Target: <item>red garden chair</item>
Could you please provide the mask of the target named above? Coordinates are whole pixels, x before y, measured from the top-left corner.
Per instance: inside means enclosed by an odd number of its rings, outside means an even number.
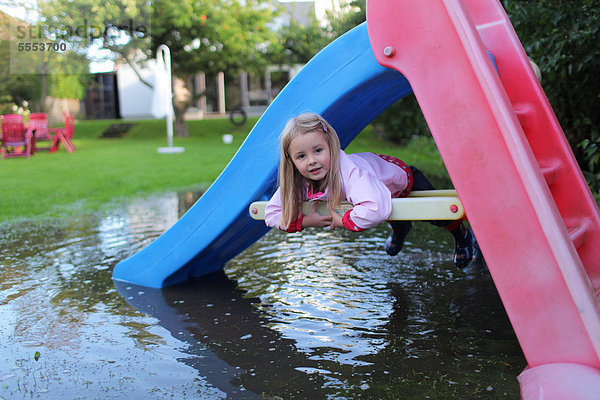
[[[72,140],[74,133],[74,118],[72,113],[63,112],[65,119],[65,128],[60,128],[50,129],[51,132],[55,132],[53,143],[50,151],[53,152],[58,151],[61,142],[65,148],[68,152],[72,152],[76,150],[72,142]]]
[[[3,159],[9,157],[25,157],[29,158],[32,153],[31,136],[32,138],[31,130],[25,128],[24,120],[22,115],[12,114],[0,116],[1,121],[0,124],[2,131],[2,135],[0,148],[1,158]]]
[[[32,132],[32,153],[36,153],[34,152],[44,150],[51,151],[52,145],[54,138],[51,132],[48,128],[48,121],[46,113],[31,113],[29,117],[29,121],[28,128],[30,128]],[[40,142],[46,142],[48,146],[39,146]]]

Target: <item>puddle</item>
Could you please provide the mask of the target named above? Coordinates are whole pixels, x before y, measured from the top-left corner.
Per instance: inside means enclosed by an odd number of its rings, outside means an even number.
[[[0,228],[0,389],[1,399],[36,398],[102,398],[275,399],[427,398],[518,398],[517,376],[526,364],[494,286],[485,269],[470,276],[452,267],[452,239],[444,230],[418,222],[407,239],[406,249],[396,257],[388,257],[382,249],[387,232],[385,225],[359,234],[339,231],[310,230],[292,235],[272,231],[227,265],[224,272],[161,290],[114,283],[111,278],[113,265],[143,248],[173,224],[199,196],[192,193],[170,193],[134,201],[120,208],[63,221],[37,223],[31,222]]]

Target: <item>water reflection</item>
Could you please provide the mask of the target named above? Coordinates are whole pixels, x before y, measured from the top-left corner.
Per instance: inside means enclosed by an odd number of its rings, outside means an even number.
[[[162,399],[168,395],[178,398],[226,398],[227,394],[210,383],[194,369],[177,361],[186,345],[160,326],[157,320],[129,306],[115,288],[111,276],[115,263],[136,251],[177,219],[177,214],[164,213],[161,204],[167,204],[169,209],[178,203],[176,193],[141,200],[124,207],[97,214],[88,214],[66,221],[47,220],[0,226],[0,321],[0,397],[9,399],[28,398],[150,398]]]
[[[488,389],[512,396],[517,396],[516,386],[505,376],[509,369],[516,376],[525,364],[493,284],[484,268],[468,276],[455,269],[450,260],[451,249],[447,232],[420,223],[409,237],[406,250],[397,257],[388,257],[381,249],[388,230],[382,226],[365,235],[342,231],[338,232],[314,231],[300,235],[290,235],[273,231],[246,252],[228,264],[226,271],[244,291],[261,299],[257,306],[265,316],[275,321],[270,327],[280,332],[284,338],[294,341],[298,350],[317,363],[319,373],[329,378],[327,391],[333,396],[355,391],[377,398],[411,394],[420,399],[435,392],[437,396],[456,397],[488,394]]]
[[[142,199],[103,213],[85,215],[66,221],[33,222],[0,227],[0,320],[0,395],[6,398],[165,398],[229,398],[234,399],[275,398],[448,398],[517,397],[518,389],[516,377],[526,365],[492,282],[485,271],[468,276],[454,268],[450,260],[451,239],[443,230],[417,223],[402,254],[390,258],[381,250],[387,231],[384,226],[361,234],[339,231],[309,230],[302,234],[289,235],[272,231],[227,265],[226,270],[194,282],[158,290],[112,283],[111,275],[114,264],[138,251],[171,226],[199,196],[193,193],[169,194]]]
[[[391,298],[385,288],[389,273],[382,265],[379,252],[369,256],[369,263],[365,264],[359,254],[369,251],[375,241],[367,237],[365,243],[354,242],[337,232],[316,231],[302,235],[286,235],[273,232],[250,251],[245,253],[228,265],[227,272],[248,294],[258,296],[263,304],[270,305],[267,313],[276,317],[277,322],[272,324],[271,328],[296,341],[300,350],[308,352],[317,348],[321,359],[354,366],[367,364],[357,357],[379,352],[385,342],[379,337],[392,309]],[[256,261],[254,254],[260,254],[260,262]]]
[[[126,284],[116,283],[118,289],[131,305],[161,320],[160,324],[170,331],[173,336],[185,341],[189,344],[185,351],[189,356],[179,360],[196,369],[213,384],[236,398],[261,398],[251,393],[291,396],[302,394],[302,398],[323,398],[320,388],[322,384],[321,379],[310,376],[296,369],[296,365],[308,365],[315,364],[295,349],[294,342],[283,338],[275,331],[269,328],[269,323],[255,307],[258,299],[248,298],[222,273],[216,273],[197,281],[160,290],[151,290]],[[212,357],[205,354],[207,347],[213,353]],[[204,354],[199,357],[199,350]]]

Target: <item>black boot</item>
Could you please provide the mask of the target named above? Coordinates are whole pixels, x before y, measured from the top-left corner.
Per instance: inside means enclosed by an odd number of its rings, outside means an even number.
[[[454,262],[457,267],[462,269],[468,266],[478,258],[479,254],[479,248],[476,240],[471,230],[466,228],[462,223],[457,229],[450,231],[454,238],[455,242]]]
[[[404,244],[405,239],[412,227],[412,221],[404,221],[402,222],[394,222],[389,224],[392,226],[392,233],[387,239],[385,243],[385,249],[387,254],[391,256],[398,254],[401,250]]]

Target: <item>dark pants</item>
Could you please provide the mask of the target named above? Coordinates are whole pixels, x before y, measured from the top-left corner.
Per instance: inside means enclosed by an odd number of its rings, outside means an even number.
[[[413,166],[408,166],[412,173],[413,183],[411,191],[436,190],[436,189],[425,176],[420,170]],[[461,226],[462,220],[442,220],[440,221],[427,221],[436,226],[443,227],[449,230],[454,230]],[[408,223],[408,221],[395,221],[390,223],[392,229],[396,231],[402,229],[404,225]]]
[[[409,166],[409,168],[412,172],[413,176],[413,182],[412,191],[435,190],[436,190],[434,186],[430,183],[423,173],[414,166]]]

